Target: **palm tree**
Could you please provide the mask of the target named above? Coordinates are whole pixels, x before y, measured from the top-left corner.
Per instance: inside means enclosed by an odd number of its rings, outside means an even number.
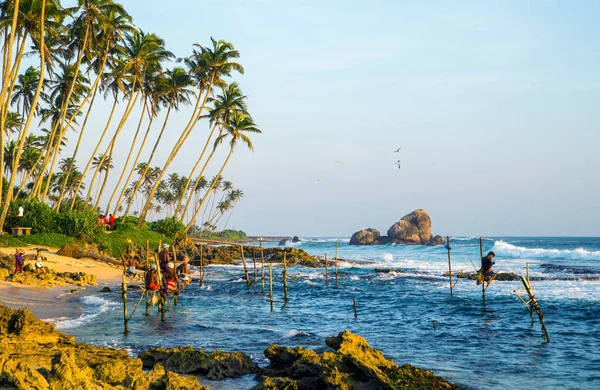
[[[241,199],[244,195],[243,191],[236,189],[237,190],[230,191],[230,192],[227,197],[227,201],[232,205],[230,214],[229,215],[222,230],[225,231],[230,219],[237,204]]]
[[[91,34],[92,45],[103,49],[97,50],[93,50],[86,54],[89,65],[89,69],[94,71],[97,75],[96,79],[91,89],[91,100],[86,113],[85,118],[81,127],[77,143],[71,158],[76,159],[89,116],[93,107],[108,58],[111,53],[114,55],[120,50],[117,44],[122,38],[124,33],[133,31],[133,27],[131,24],[131,18],[121,6],[110,1],[103,0],[94,2],[86,1],[86,10],[81,14],[88,19],[88,27],[97,24],[97,34]],[[60,192],[56,205],[56,209],[59,210],[66,189],[63,187]],[[65,173],[67,179],[63,182],[68,184],[68,177],[72,171],[70,170]],[[92,155],[93,158],[97,150]],[[82,173],[81,177],[86,176]],[[102,142],[103,136],[99,142]]]
[[[232,83],[225,87],[221,95],[217,95],[215,100],[213,109],[209,112],[208,117],[212,125],[212,129],[201,153],[190,174],[192,178],[198,166],[202,160],[216,129],[220,123],[224,123],[228,121],[230,116],[236,111],[246,111],[246,105],[245,101],[246,97],[240,89],[237,83]],[[212,158],[216,149],[214,147],[199,175],[202,176],[205,170]],[[185,206],[181,211],[181,218],[187,211],[190,204],[190,196]],[[181,208],[181,199],[177,209]],[[190,191],[194,193],[194,188]]]
[[[196,73],[200,76],[199,79],[203,81],[205,73],[210,78],[206,90],[202,104],[196,113],[195,109],[190,121],[180,136],[172,150],[163,168],[163,172],[166,172],[168,168],[189,136],[202,115],[204,107],[215,83],[222,83],[222,78],[231,75],[232,72],[236,71],[243,74],[244,70],[242,66],[238,63],[233,61],[233,59],[239,58],[239,53],[232,44],[221,40],[215,40],[211,36],[212,48],[204,47],[198,44],[194,45],[201,50],[199,51],[195,50],[192,56],[199,68]],[[145,213],[149,209],[149,204],[144,207],[140,215],[138,222],[138,227],[143,224],[145,217]],[[201,93],[198,96],[200,100]]]
[[[188,88],[192,85],[192,81],[184,68],[177,67],[172,70],[167,70],[164,77],[158,79],[157,86],[161,93],[162,99],[167,108],[165,119],[162,128],[156,141],[150,158],[152,158],[157,148],[165,129],[172,109],[179,110],[181,104],[190,104],[190,97],[194,93]],[[144,218],[149,208],[152,198],[157,189],[156,186],[152,190],[140,214],[140,219]],[[162,177],[162,173],[158,180],[159,182]],[[164,173],[166,168],[162,168]],[[152,162],[149,159],[149,164]]]
[[[215,146],[216,146],[223,142],[228,138],[230,138],[229,144],[230,146],[230,150],[217,176],[220,177],[228,163],[233,153],[238,142],[244,143],[249,149],[253,151],[253,145],[247,133],[262,133],[256,125],[249,114],[240,112],[234,112],[228,123],[224,123],[225,132],[215,140]],[[206,196],[205,196],[196,210],[192,219],[193,221],[197,216],[207,198]],[[192,225],[191,222],[186,226],[186,231],[190,229]],[[213,188],[209,188],[206,192],[210,192]]]
[[[96,171],[100,173],[105,172],[105,177],[107,177],[110,169],[115,168],[112,164],[112,159],[108,158],[101,152],[98,156],[94,157],[92,164]],[[96,190],[96,194],[95,199],[98,199],[98,193],[101,188],[100,184]],[[87,196],[85,201],[86,205],[89,198]],[[88,193],[91,192],[92,188],[90,186]],[[79,191],[79,187],[75,190]]]

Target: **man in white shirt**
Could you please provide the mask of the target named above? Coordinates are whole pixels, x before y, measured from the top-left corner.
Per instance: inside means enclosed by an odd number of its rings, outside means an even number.
[[[18,215],[19,227],[22,227],[22,222],[24,211],[24,209],[20,204],[18,210]]]

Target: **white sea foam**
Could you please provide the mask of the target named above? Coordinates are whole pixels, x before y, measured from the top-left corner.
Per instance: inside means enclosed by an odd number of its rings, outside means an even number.
[[[57,329],[61,330],[68,329],[79,326],[89,322],[99,315],[107,311],[112,307],[118,305],[114,302],[109,301],[101,297],[91,295],[89,296],[85,296],[81,298],[81,302],[86,305],[84,313],[77,318],[71,319],[59,318],[47,320],[50,322],[55,322]]]
[[[491,250],[495,252],[496,256],[503,256],[530,259],[571,259],[600,260],[600,251],[589,251],[582,248],[578,248],[573,250],[546,249],[542,248],[528,248],[512,245],[501,240],[495,242]]]
[[[308,332],[300,330],[292,329],[284,334],[284,338],[292,338],[298,336],[308,336],[311,334]]]
[[[394,257],[391,253],[386,253],[383,255],[383,259],[387,261],[391,261],[395,258]]]

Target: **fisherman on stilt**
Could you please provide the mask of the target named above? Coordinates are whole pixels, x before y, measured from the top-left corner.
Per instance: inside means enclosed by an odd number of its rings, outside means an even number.
[[[496,256],[494,252],[490,251],[486,256],[482,257],[481,262],[481,267],[478,272],[477,285],[487,281],[486,289],[489,286],[496,276],[496,274],[492,268],[495,263],[492,259]]]

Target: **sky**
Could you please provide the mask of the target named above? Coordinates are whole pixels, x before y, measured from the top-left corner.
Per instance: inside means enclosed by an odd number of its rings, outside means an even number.
[[[158,34],[178,57],[190,55],[193,43],[208,44],[211,36],[234,43],[246,74],[233,77],[247,96],[249,111],[264,134],[253,136],[255,152],[239,147],[222,175],[245,193],[228,226],[255,235],[346,236],[369,226],[384,232],[404,215],[423,207],[432,217],[434,235],[519,236],[600,235],[600,154],[596,152],[600,144],[600,44],[599,3],[594,1],[388,1],[174,0],[129,0],[124,3],[139,29]],[[187,176],[209,132],[208,124],[200,123],[172,166],[172,170]],[[159,162],[163,162],[189,118],[190,109],[184,108],[170,119]],[[121,166],[131,145],[136,120],[129,121],[118,144],[115,166]],[[91,117],[99,133],[110,109],[107,101]],[[226,155],[221,151],[205,176],[213,177]],[[92,141],[84,146],[83,155],[90,156]]]

